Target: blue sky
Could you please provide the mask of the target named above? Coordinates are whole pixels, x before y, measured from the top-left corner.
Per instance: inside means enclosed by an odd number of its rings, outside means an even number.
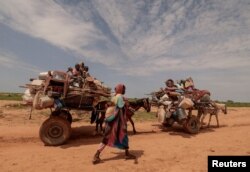
[[[18,86],[27,83],[29,78],[37,76],[39,72],[50,70],[64,70],[78,62],[83,61],[89,66],[91,74],[112,88],[118,83],[125,83],[127,87],[127,97],[145,97],[147,93],[164,86],[164,81],[169,78],[178,79],[184,79],[190,76],[194,79],[196,88],[210,90],[213,99],[221,100],[250,101],[250,4],[250,0],[188,0],[184,1],[168,0],[160,1],[126,0],[53,0],[0,0],[0,76],[1,80],[0,91],[6,91],[23,92]]]

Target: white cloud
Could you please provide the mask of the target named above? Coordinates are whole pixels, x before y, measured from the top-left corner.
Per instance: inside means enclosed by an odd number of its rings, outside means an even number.
[[[58,47],[74,52],[78,56],[82,56],[90,61],[104,64],[109,67],[118,71],[124,72],[128,75],[150,75],[155,72],[180,71],[211,69],[226,69],[250,66],[249,54],[250,40],[250,8],[246,1],[195,1],[191,0],[186,2],[178,1],[154,1],[150,2],[142,1],[120,1],[112,0],[103,2],[102,0],[84,1],[55,1],[45,0],[41,1],[37,0],[9,0],[0,2],[0,21],[14,29],[34,37],[42,39]]]
[[[0,51],[0,66],[8,68],[12,69],[10,68],[20,69],[24,71],[28,71],[38,73],[42,72],[41,71],[39,67],[35,66],[32,64],[25,63],[20,60],[22,59],[20,59],[15,55],[10,52]]]
[[[13,0],[8,1],[1,1],[0,6],[1,22],[8,25],[12,28],[19,31],[23,32],[31,36],[45,40],[52,44],[64,49],[70,50],[87,58],[91,58],[92,61],[97,62],[101,62],[109,64],[113,64],[116,59],[109,55],[107,51],[103,50],[99,47],[98,42],[109,43],[106,39],[105,36],[100,33],[97,28],[94,27],[92,22],[85,22],[73,17],[72,15],[66,12],[63,8],[53,1],[47,0],[42,1],[32,0],[19,1]],[[84,47],[88,47],[92,51],[85,51]],[[106,55],[106,59],[107,60],[103,61],[103,55]],[[105,46],[113,46],[109,44]]]

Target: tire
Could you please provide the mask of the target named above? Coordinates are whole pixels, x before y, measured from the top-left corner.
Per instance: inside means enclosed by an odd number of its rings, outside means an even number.
[[[187,119],[183,126],[186,131],[191,134],[197,134],[199,132],[200,128],[200,122],[198,118],[195,116],[193,115]]]
[[[67,120],[60,117],[52,116],[49,118],[41,125],[39,133],[40,138],[43,143],[47,146],[56,146],[64,144],[69,138],[71,134],[71,128],[70,124]]]
[[[51,115],[52,116],[57,116],[67,120],[70,124],[71,124],[73,120],[72,117],[72,116],[69,111],[64,110],[60,110],[58,111],[53,111]]]

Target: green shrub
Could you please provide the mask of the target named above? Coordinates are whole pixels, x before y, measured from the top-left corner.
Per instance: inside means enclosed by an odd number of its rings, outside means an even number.
[[[235,102],[231,100],[229,100],[225,102],[219,101],[217,101],[217,102],[226,104],[228,108],[229,107],[250,107],[250,102]]]
[[[22,99],[22,95],[24,94],[20,93],[6,93],[2,92],[1,94],[0,92],[0,100],[10,100],[21,101]]]

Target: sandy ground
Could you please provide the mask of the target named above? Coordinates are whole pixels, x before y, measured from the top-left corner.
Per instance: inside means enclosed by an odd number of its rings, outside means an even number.
[[[139,134],[133,135],[131,125],[128,126],[131,152],[137,156],[137,160],[124,160],[124,152],[117,149],[107,147],[101,155],[102,163],[96,165],[92,165],[91,161],[96,150],[101,140],[101,136],[93,136],[94,126],[86,122],[79,120],[72,124],[73,130],[72,137],[66,144],[56,147],[52,147],[44,146],[38,136],[39,127],[47,117],[46,112],[34,111],[31,121],[28,119],[29,115],[29,109],[24,108],[18,109],[8,105],[18,102],[8,101],[0,101],[0,172],[11,171],[16,172],[23,171],[27,172],[46,171],[56,171],[60,172],[69,171],[75,172],[84,171],[99,171],[106,170],[110,172],[115,171],[130,171],[128,172],[139,171],[149,172],[162,171],[174,172],[183,171],[207,171],[207,155],[250,155],[250,108],[229,108],[227,116],[221,113],[219,117],[221,128],[215,128],[216,120],[212,118],[212,124],[211,128],[204,128],[198,135],[191,135],[183,132],[182,128],[177,125],[171,128],[166,129],[162,128],[157,121],[145,122],[136,122],[136,127]]]

